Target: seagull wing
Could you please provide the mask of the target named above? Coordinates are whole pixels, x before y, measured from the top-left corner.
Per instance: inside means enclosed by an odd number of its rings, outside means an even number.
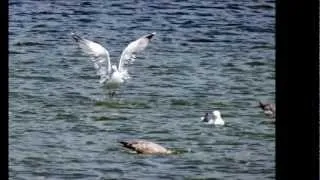
[[[91,57],[91,60],[94,64],[95,69],[97,70],[97,74],[100,75],[101,80],[99,81],[102,83],[109,78],[108,77],[108,76],[111,72],[111,68],[110,57],[109,53],[104,47],[97,43],[86,39],[79,36],[74,33],[71,33],[72,37],[79,46],[83,52]]]
[[[206,113],[202,118],[201,116],[201,121],[207,122],[211,121],[209,120],[212,119],[212,115],[211,115],[208,113]]]
[[[124,67],[125,65],[134,61],[136,57],[136,53],[137,54],[144,50],[148,45],[153,36],[157,33],[154,32],[153,33],[146,35],[145,35],[130,43],[128,45],[122,52],[119,62],[119,64],[118,68],[119,72],[125,72],[126,74],[126,70]]]

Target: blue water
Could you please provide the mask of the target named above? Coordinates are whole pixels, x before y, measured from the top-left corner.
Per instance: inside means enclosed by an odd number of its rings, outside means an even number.
[[[275,127],[257,106],[259,100],[273,102],[275,97],[275,1],[178,1],[131,1],[127,0],[89,1],[61,1],[9,0],[9,179],[183,179],[275,179]],[[131,79],[123,84],[116,97],[109,97],[106,89],[99,84],[99,77],[88,57],[80,51],[70,36],[70,32],[75,32],[91,40],[101,43],[110,53],[112,62],[117,63],[121,53],[128,43],[143,35],[153,32],[158,33],[146,49],[129,68]],[[152,156],[135,154],[121,147],[117,140],[139,138],[153,141],[181,153],[167,156]],[[206,111],[220,110],[226,124],[222,127],[210,126],[199,121]]]

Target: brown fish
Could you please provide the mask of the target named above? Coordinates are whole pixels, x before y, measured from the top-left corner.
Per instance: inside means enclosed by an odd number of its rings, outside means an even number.
[[[160,145],[149,141],[143,140],[130,140],[128,141],[120,141],[121,144],[125,147],[132,150],[138,152],[136,153],[145,154],[171,154],[172,152],[172,151],[167,149]]]

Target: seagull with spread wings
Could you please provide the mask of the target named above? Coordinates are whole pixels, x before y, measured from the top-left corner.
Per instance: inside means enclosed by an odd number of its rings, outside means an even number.
[[[72,37],[79,46],[84,53],[90,56],[98,75],[100,76],[100,84],[106,83],[107,87],[117,87],[130,77],[126,68],[125,69],[125,65],[131,63],[136,59],[136,55],[145,49],[148,45],[150,41],[156,33],[154,31],[153,33],[145,35],[130,43],[128,45],[122,52],[119,62],[117,67],[115,64],[111,64],[109,52],[103,46],[96,42],[91,41],[80,36],[74,33],[70,33]]]

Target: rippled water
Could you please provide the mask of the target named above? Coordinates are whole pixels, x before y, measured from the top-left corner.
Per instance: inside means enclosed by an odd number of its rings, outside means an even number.
[[[275,92],[275,47],[274,40],[275,8],[274,1],[157,1],[131,1],[125,0],[93,1],[61,1],[9,0],[9,179],[186,179],[275,179],[275,126],[256,106],[258,100],[274,102]],[[100,86],[99,79],[88,57],[82,53],[69,36],[72,30],[107,47],[114,62],[118,60],[123,49],[128,43],[146,33],[157,32],[156,36],[147,48],[129,68],[131,79],[121,87],[120,94],[109,99],[106,89]],[[118,139],[144,138],[182,152],[176,155],[162,156],[150,156],[134,154],[118,145]],[[219,109],[226,122],[225,127],[214,127],[199,122],[200,118],[205,112]]]

